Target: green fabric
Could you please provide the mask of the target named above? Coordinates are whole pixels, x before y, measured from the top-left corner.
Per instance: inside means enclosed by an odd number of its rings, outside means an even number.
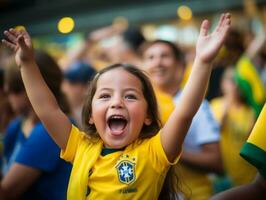
[[[250,83],[246,80],[241,78],[240,75],[236,75],[236,80],[237,84],[240,88],[242,92],[242,93],[246,99],[248,104],[252,107],[257,117],[258,117],[261,110],[263,106],[263,104],[255,101],[254,97],[253,99],[252,89]]]
[[[245,159],[251,164],[257,168],[261,175],[265,178],[266,178],[266,153],[264,150],[253,144],[248,142],[246,142],[243,146],[240,152],[240,155]]]
[[[240,89],[243,95],[246,99],[248,104],[253,108],[256,114],[256,116],[258,116],[263,106],[266,99],[266,95],[265,88],[256,68],[251,61],[247,56],[242,56],[239,60],[236,65],[236,69],[235,78],[236,82]]]
[[[103,148],[101,154],[103,156],[113,153],[118,152],[116,151],[121,151],[125,150],[125,146],[124,148],[117,149],[107,148]]]

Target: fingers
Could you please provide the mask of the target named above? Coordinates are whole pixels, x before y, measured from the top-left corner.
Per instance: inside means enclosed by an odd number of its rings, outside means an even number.
[[[231,21],[231,15],[228,13],[224,14],[222,14],[219,21],[218,25],[216,27],[215,32],[219,32],[225,29],[229,28]]]
[[[23,35],[20,35],[18,38],[18,43],[22,50],[26,49],[27,47],[27,46],[24,39]]]
[[[10,31],[4,31],[4,34],[9,41],[15,44],[17,40],[17,36],[9,30]]]
[[[219,32],[220,30],[221,25],[222,26],[225,16],[225,15],[223,12],[220,17],[219,21],[216,27],[214,32]]]
[[[208,34],[209,28],[209,21],[208,20],[204,20],[201,25],[200,32],[200,36],[206,36]]]
[[[18,37],[20,33],[18,32],[20,31],[12,28],[10,28],[9,31],[11,33],[15,36]]]
[[[29,35],[25,29],[19,30],[17,30],[12,28],[7,31],[4,31],[4,34],[6,37],[7,38],[2,40],[2,41],[5,45],[14,50],[19,46],[16,45],[19,45],[22,49],[26,49],[27,46],[25,42],[25,39],[30,40],[30,36]]]
[[[24,38],[30,39],[30,35],[28,33],[25,29],[20,29],[22,30],[19,30],[20,35],[23,35]]]
[[[221,34],[224,36],[226,35],[230,27],[231,21],[231,15],[228,13],[227,13],[224,18],[223,23],[220,29]]]
[[[8,47],[15,51],[16,49],[16,45],[4,39],[2,39],[2,43],[6,45]]]

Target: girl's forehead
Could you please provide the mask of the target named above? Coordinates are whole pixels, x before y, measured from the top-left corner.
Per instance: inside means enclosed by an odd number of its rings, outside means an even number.
[[[123,86],[130,86],[142,88],[142,84],[139,78],[138,77],[122,68],[114,68],[116,69],[112,69],[100,75],[99,80],[98,78],[97,85],[98,87],[102,85],[110,85],[117,84]]]

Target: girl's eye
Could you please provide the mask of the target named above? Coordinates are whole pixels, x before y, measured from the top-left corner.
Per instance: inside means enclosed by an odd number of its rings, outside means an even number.
[[[136,95],[132,94],[129,94],[124,97],[127,99],[137,99]]]
[[[98,97],[101,99],[106,99],[110,97],[110,95],[108,94],[102,94]]]

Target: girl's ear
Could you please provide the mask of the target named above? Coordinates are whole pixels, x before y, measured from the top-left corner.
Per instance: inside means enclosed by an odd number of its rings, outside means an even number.
[[[90,117],[89,122],[90,125],[94,124],[94,122],[92,117]]]
[[[147,117],[144,121],[144,124],[148,126],[151,125],[152,121],[150,118],[151,117]]]

